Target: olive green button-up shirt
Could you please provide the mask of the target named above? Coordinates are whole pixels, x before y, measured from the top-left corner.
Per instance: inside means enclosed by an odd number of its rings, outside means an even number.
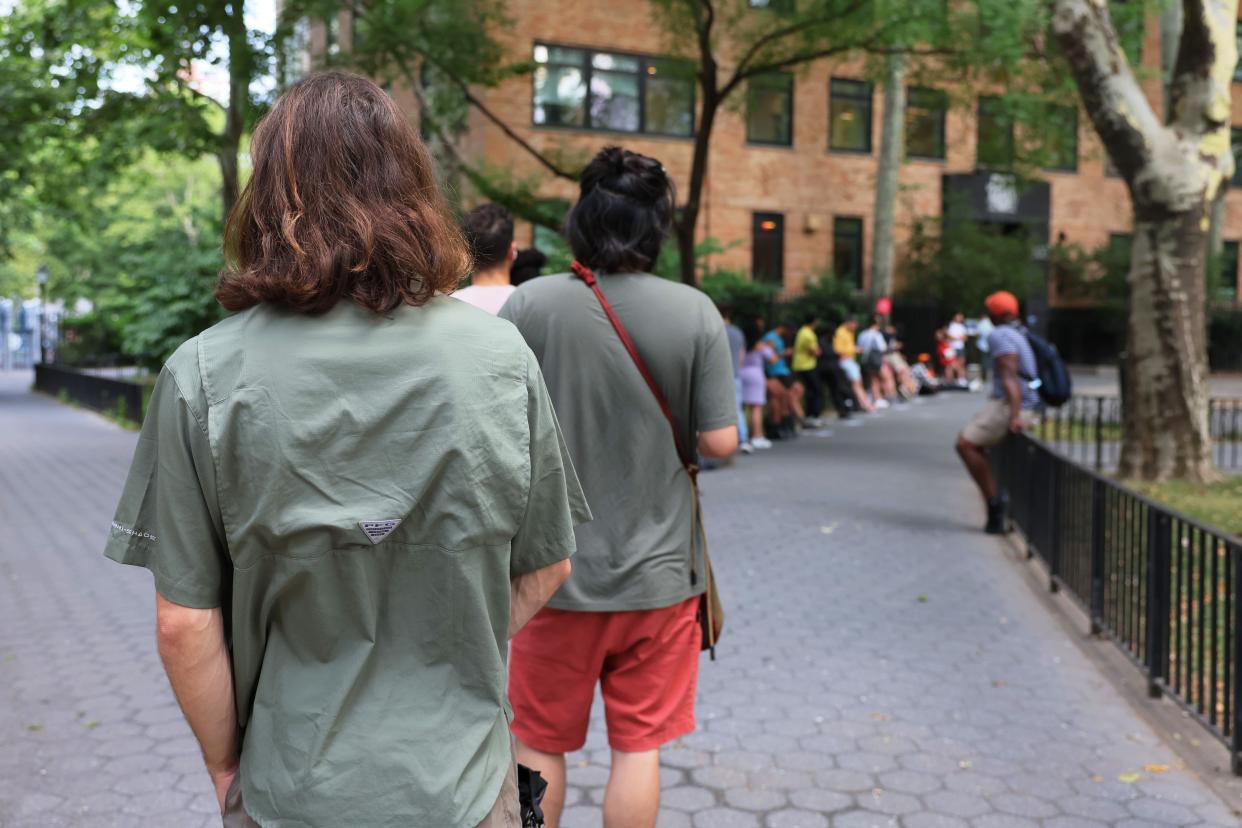
[[[110,559],[151,569],[159,593],[174,603],[198,608],[222,607],[229,626],[238,713],[243,735],[241,776],[247,811],[262,826],[474,826],[490,812],[511,759],[504,672],[511,578],[560,562],[575,551],[574,526],[590,517],[536,360],[512,325],[448,297],[438,296],[422,308],[403,306],[383,317],[345,301],[323,316],[309,317],[260,306],[234,316],[186,343],[171,357],[158,380],[106,551]]]

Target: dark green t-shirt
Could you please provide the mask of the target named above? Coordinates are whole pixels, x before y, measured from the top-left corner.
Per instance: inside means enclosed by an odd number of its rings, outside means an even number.
[[[692,491],[677,454],[669,424],[592,292],[582,281],[567,274],[534,278],[520,286],[501,311],[501,317],[513,321],[538,358],[595,519],[578,529],[574,572],[548,605],[559,609],[593,611],[639,610],[670,606],[704,591],[703,578],[691,584]],[[608,274],[598,281],[668,402],[686,445],[693,451],[698,433],[737,424],[737,413],[733,365],[723,321],[708,297],[698,290],[648,274]]]
[[[317,318],[260,306],[230,318],[183,345],[168,362],[156,386],[106,554],[116,561],[149,567],[164,598],[189,607],[223,607],[230,631],[238,713],[244,732],[241,773],[247,811],[263,826],[475,825],[492,809],[511,758],[505,691],[506,639],[512,577],[554,564],[574,553],[573,524],[590,518],[537,364],[513,326],[461,302],[440,295],[422,308],[402,306],[385,318],[346,302]]]

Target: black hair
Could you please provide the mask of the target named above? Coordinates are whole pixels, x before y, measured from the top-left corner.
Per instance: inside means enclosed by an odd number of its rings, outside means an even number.
[[[763,332],[757,319],[745,319],[740,327],[742,331],[745,343],[745,347],[747,351],[752,350],[755,346],[762,338]]]
[[[536,248],[519,250],[510,268],[510,281],[512,285],[517,286],[540,275],[541,270],[547,260],[546,256]]]
[[[583,170],[580,181],[580,197],[567,216],[565,229],[567,239],[576,259],[593,270],[608,273],[646,271],[654,266],[662,244],[670,231],[674,207],[673,184],[658,160],[617,147],[606,147]]]
[[[806,313],[803,317],[803,324],[808,326],[819,321],[820,319],[819,315],[814,313]]]
[[[507,258],[514,239],[514,220],[510,211],[501,205],[488,202],[475,207],[464,216],[462,222],[463,233],[470,248],[474,271],[489,269],[503,263]]]

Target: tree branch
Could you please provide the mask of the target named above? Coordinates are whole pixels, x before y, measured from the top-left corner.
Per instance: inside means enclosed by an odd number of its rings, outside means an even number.
[[[1134,182],[1137,174],[1148,165],[1158,144],[1167,143],[1168,136],[1131,70],[1105,5],[1091,0],[1056,0],[1053,21],[1054,31],[1076,81],[1083,104],[1116,168],[1128,182]]]
[[[841,12],[814,18],[810,18],[777,28],[757,38],[743,56],[739,60],[735,69],[735,76],[745,73],[749,62],[766,46],[791,35],[797,34],[818,25],[827,24],[860,10],[867,4],[868,0],[855,0],[854,3]]]
[[[1232,75],[1237,59],[1234,25],[1236,20],[1237,0],[1183,0],[1184,11],[1182,31],[1170,86],[1171,117],[1169,121],[1192,135],[1201,136],[1229,125],[1230,118]]]

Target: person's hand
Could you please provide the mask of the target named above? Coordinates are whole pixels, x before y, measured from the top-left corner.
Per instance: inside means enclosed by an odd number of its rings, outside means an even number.
[[[238,772],[238,765],[233,765],[230,770],[220,771],[214,771],[210,772],[212,781],[216,794],[220,810],[223,813],[225,809],[227,796],[229,790]]]
[[[1016,434],[1021,433],[1024,429],[1024,423],[1020,415],[1015,414],[1011,414],[1009,421],[1009,432]]]

